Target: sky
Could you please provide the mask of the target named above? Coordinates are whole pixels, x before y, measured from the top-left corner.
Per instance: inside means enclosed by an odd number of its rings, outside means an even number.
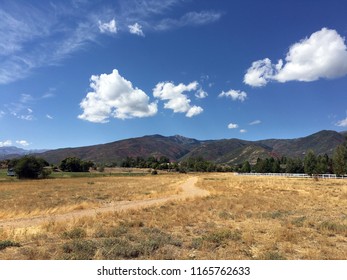
[[[0,147],[13,146],[28,149],[50,149],[101,144],[128,138],[157,134],[167,136],[180,135],[201,140],[238,138],[248,140],[279,138],[289,139],[306,136],[321,130],[347,131],[347,2],[338,0],[293,0],[289,1],[267,0],[262,1],[254,0],[121,0],[117,1],[89,0],[42,1],[38,0],[0,0]]]

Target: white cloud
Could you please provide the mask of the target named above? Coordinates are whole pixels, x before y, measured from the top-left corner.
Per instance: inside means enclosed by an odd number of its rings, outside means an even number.
[[[198,26],[208,24],[216,21],[220,19],[222,15],[221,13],[212,11],[206,11],[196,12],[195,11],[187,13],[178,19],[167,18],[160,21],[155,27],[156,30],[160,30],[161,31],[188,26]]]
[[[46,118],[50,119],[54,119],[51,115],[47,114],[46,113]]]
[[[7,84],[28,77],[35,69],[43,67],[61,65],[62,61],[76,52],[83,50],[91,43],[101,44],[97,37],[103,34],[112,34],[132,31],[138,35],[142,35],[144,27],[152,32],[187,26],[197,26],[214,22],[220,18],[223,14],[213,11],[191,12],[175,19],[167,19],[167,14],[176,7],[182,5],[182,0],[157,0],[135,1],[119,1],[114,5],[102,3],[96,8],[92,1],[84,0],[72,0],[73,3],[77,2],[80,4],[62,3],[65,1],[38,1],[34,3],[27,1],[7,1],[0,7],[0,59],[1,63],[0,72],[0,84]],[[117,22],[113,17],[117,14]]]
[[[251,67],[247,70],[247,72],[244,77],[244,83],[256,87],[258,87],[266,85],[268,81],[274,74],[274,67],[272,64],[270,59],[266,58],[267,59],[260,60],[253,62]]]
[[[77,117],[91,122],[100,123],[106,123],[110,117],[121,119],[125,119],[137,117],[141,118],[155,115],[157,112],[157,103],[155,102],[149,103],[149,97],[140,89],[133,87],[132,83],[124,78],[119,73],[115,68],[111,74],[101,74],[100,76],[94,75],[90,78],[90,86],[93,91],[89,92],[79,105],[83,109],[83,113]]]
[[[192,106],[191,109],[190,107],[186,114],[187,117],[192,117],[196,115],[198,115],[203,112],[203,108],[199,107],[201,106],[194,106],[196,105]]]
[[[144,37],[145,35],[142,29],[142,26],[140,24],[136,23],[132,25],[128,25],[129,31],[132,34],[139,35],[137,36],[142,36]]]
[[[197,91],[199,84],[195,81],[187,85],[181,83],[177,86],[170,82],[159,82],[153,90],[153,96],[162,100],[168,100],[164,104],[164,108],[173,110],[174,113],[186,113],[186,117],[192,117],[199,114],[203,112],[203,108],[196,106],[191,106],[190,103],[191,101],[183,92]]]
[[[228,129],[235,129],[239,127],[238,124],[237,124],[232,123],[228,124]]]
[[[203,99],[207,97],[208,95],[208,93],[201,88],[200,89],[199,88],[195,94],[195,97],[199,99]]]
[[[1,118],[5,115],[7,114],[3,111],[1,109],[0,112],[0,118]]]
[[[251,67],[247,71],[244,77],[244,83],[256,87],[264,86],[270,81],[286,82],[291,81],[303,81],[308,82],[317,80],[323,78],[332,79],[347,75],[347,47],[345,43],[345,39],[338,34],[336,30],[324,28],[314,33],[308,38],[306,38],[297,43],[293,44],[289,49],[284,62],[280,59],[277,64],[272,64],[269,58],[253,62]]]
[[[347,117],[344,119],[339,121],[334,125],[342,127],[347,127]]]
[[[237,90],[232,90],[232,89],[227,92],[224,92],[224,91],[217,96],[220,97],[230,97],[233,101],[240,100],[242,103],[247,97],[247,93],[243,91]]]
[[[31,145],[25,140],[17,140],[16,143],[22,146],[26,146],[24,147]]]
[[[5,147],[12,146],[12,141],[10,140],[6,140],[4,141],[0,141],[0,147]]]
[[[249,125],[257,125],[261,123],[261,120],[257,120],[250,122]]]
[[[248,131],[244,129],[242,129],[241,128],[240,133],[246,133]]]
[[[106,32],[113,33],[117,33],[117,25],[115,19],[113,19],[109,22],[101,22],[99,19],[98,24],[98,26],[101,33],[108,33]]]

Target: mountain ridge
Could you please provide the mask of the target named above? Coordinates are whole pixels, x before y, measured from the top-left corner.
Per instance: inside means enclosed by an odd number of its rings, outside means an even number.
[[[247,160],[253,163],[259,158],[288,156],[286,157],[298,157],[303,158],[308,150],[312,150],[317,154],[327,154],[332,157],[334,149],[345,140],[346,134],[330,130],[324,130],[302,137],[290,139],[270,139],[251,141],[234,138],[229,139],[209,140],[199,140],[179,135],[165,136],[159,134],[149,135],[120,140],[108,143],[72,148],[63,148],[46,151],[37,155],[47,160],[48,162],[57,164],[66,157],[77,157],[83,160],[90,160],[94,162],[108,164],[122,161],[127,157],[141,157],[146,158],[150,156],[158,157],[163,156],[167,157],[172,161],[180,161],[190,157],[202,157],[207,160],[217,163],[230,164],[238,164]]]

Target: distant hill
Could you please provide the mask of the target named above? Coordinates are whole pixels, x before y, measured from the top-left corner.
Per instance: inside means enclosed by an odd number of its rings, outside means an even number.
[[[272,156],[277,157],[285,156],[303,158],[307,150],[311,149],[317,154],[327,154],[331,156],[335,148],[345,140],[346,133],[340,133],[333,131],[324,130],[305,137],[293,139],[272,139],[257,141],[248,141],[237,139],[210,140],[202,141],[177,135],[168,137],[160,135],[152,135],[122,140],[104,144],[75,148],[66,148],[47,151],[39,155],[51,163],[58,163],[66,157],[76,157],[86,160],[90,160],[99,163],[106,163],[119,162],[128,156],[133,157],[141,157],[146,158],[150,156],[160,157],[165,156],[169,158],[173,161],[178,161],[190,157],[200,157],[218,163],[227,163],[234,164],[241,163],[247,160],[254,163],[258,157],[263,158]]]
[[[165,156],[174,161],[178,160],[188,153],[197,146],[199,146],[201,142],[197,140],[176,135],[176,136],[165,137],[160,135],[152,135],[150,136],[143,136],[143,137],[127,139],[105,144],[74,148],[66,148],[48,151],[39,155],[45,158],[49,162],[54,163],[58,163],[66,157],[77,157],[85,160],[89,160],[100,163],[106,163],[119,162],[127,157],[141,157],[146,158],[150,156],[158,157]]]
[[[4,147],[0,147],[0,160],[3,159],[9,159],[18,157],[29,154],[35,154],[47,151],[48,150],[27,150],[13,146],[8,146]]]

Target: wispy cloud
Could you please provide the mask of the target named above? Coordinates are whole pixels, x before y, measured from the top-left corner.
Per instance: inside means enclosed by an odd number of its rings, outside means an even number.
[[[136,23],[132,25],[130,25],[128,26],[129,30],[130,33],[133,34],[144,37],[145,36],[141,25],[137,23]]]
[[[94,41],[98,33],[96,27],[95,19],[89,15],[83,17],[61,6],[43,5],[36,7],[34,5],[18,4],[11,2],[0,9],[0,15],[2,19],[0,25],[0,34],[1,38],[0,49],[0,59],[2,62],[2,66],[0,70],[0,84],[6,84],[27,77],[33,69],[45,66],[58,64],[65,58],[81,48],[91,41]]]
[[[343,127],[347,127],[347,116],[346,118],[339,121],[335,124],[336,126]]]
[[[29,121],[35,120],[34,119],[33,110],[28,106],[32,105],[34,100],[32,96],[28,94],[21,94],[19,101],[4,105],[7,109],[9,113],[9,114],[18,119]]]
[[[108,5],[101,3],[97,6],[88,1],[70,0],[69,3],[44,2],[36,5],[32,3],[28,4],[24,2],[9,1],[0,8],[0,59],[1,63],[0,74],[0,84],[7,84],[14,81],[25,78],[38,68],[53,65],[59,65],[68,57],[74,53],[86,48],[91,43],[99,42],[99,36],[112,35],[119,32],[129,32],[143,37],[146,30],[153,32],[188,26],[199,26],[215,22],[223,15],[219,12],[211,11],[191,11],[176,19],[168,18],[166,13],[178,5],[184,5],[184,0],[170,0],[122,1]]]
[[[98,26],[101,33],[117,33],[117,25],[115,19],[110,20],[112,21],[106,22],[101,22],[99,19],[98,24],[100,26]]]
[[[155,30],[165,31],[166,30],[188,26],[198,26],[207,24],[212,23],[218,20],[219,20],[222,15],[221,13],[212,11],[206,11],[198,12],[194,11],[192,12],[186,13],[186,14],[179,18],[178,19],[168,18],[162,20],[156,25],[154,27]]]
[[[261,120],[257,120],[250,122],[249,125],[256,125],[261,124]]]

